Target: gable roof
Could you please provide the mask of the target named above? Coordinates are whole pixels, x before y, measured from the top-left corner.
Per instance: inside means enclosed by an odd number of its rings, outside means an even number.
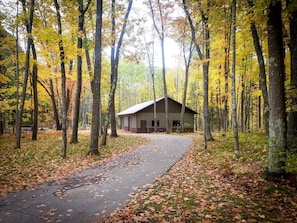
[[[135,105],[117,114],[119,116],[127,115],[131,115],[139,112],[154,104],[154,100],[152,100],[138,104]],[[165,97],[161,97],[161,98],[156,99],[156,103],[165,99]],[[188,107],[185,108],[196,114],[198,113]],[[167,98],[181,105],[182,104],[178,102],[169,97]]]

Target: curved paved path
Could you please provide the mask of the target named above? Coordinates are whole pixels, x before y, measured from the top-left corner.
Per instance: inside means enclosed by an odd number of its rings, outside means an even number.
[[[145,189],[147,184],[153,184],[156,177],[160,177],[174,165],[178,160],[182,158],[192,142],[192,138],[170,135],[148,134],[143,134],[143,136],[153,139],[152,143],[140,147],[136,150],[128,155],[120,156],[110,161],[101,164],[81,172],[73,176],[57,181],[53,181],[30,190],[25,190],[14,193],[9,193],[6,197],[2,197],[0,203],[0,222],[10,223],[33,222],[63,222],[75,223],[92,222],[101,220],[104,216],[108,215],[118,207],[121,207],[129,198],[129,194],[135,192],[136,189]]]

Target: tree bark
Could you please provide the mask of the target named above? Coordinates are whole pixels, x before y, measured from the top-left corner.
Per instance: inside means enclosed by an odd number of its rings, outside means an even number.
[[[224,106],[223,115],[223,124],[224,130],[226,133],[229,127],[229,107],[228,103],[229,99],[229,86],[230,66],[230,54],[231,34],[231,23],[229,19],[230,15],[228,14],[229,10],[228,8],[225,8],[225,20],[226,18],[224,37],[225,42],[223,43],[225,44],[224,51],[224,73],[225,79],[224,94],[223,101]]]
[[[100,112],[101,95],[100,91],[101,83],[101,70],[102,54],[101,49],[102,51],[102,23],[103,5],[102,0],[97,0],[96,3],[96,25],[95,48],[95,53],[94,74],[93,79],[91,83],[92,92],[93,96],[92,115],[92,119],[91,136],[89,154],[91,154],[98,155],[99,153],[98,143],[99,131],[99,127],[100,119],[99,121],[101,110]]]
[[[61,156],[65,159],[66,159],[67,141],[67,102],[66,81],[65,62],[65,55],[62,37],[62,28],[60,11],[60,7],[57,0],[54,0],[56,11],[57,20],[58,28],[58,33],[60,36],[59,42],[60,60],[61,78],[62,98],[62,139],[61,152]]]
[[[208,103],[209,95],[209,67],[210,61],[209,63],[210,57],[210,34],[208,26],[208,18],[206,14],[201,10],[201,14],[203,25],[204,32],[203,42],[205,50],[203,58],[204,59],[203,68],[203,100],[204,130],[204,136],[206,141],[210,141],[214,140],[211,134],[210,122],[209,115],[209,101]],[[207,3],[208,7],[209,5],[209,0]]]
[[[269,128],[269,138],[268,169],[268,173],[275,175],[281,175],[285,173],[286,153],[287,146],[286,135],[287,128],[285,100],[284,79],[284,64],[282,26],[281,9],[282,10],[281,0],[273,1],[269,4],[268,11],[268,19],[267,23],[268,33],[268,43],[269,65],[269,103],[270,107]]]
[[[184,128],[184,117],[186,104],[187,94],[188,87],[189,71],[192,57],[193,53],[193,42],[191,41],[189,48],[189,53],[187,57],[186,55],[185,48],[185,44],[183,44],[183,55],[185,67],[185,78],[184,87],[182,103],[181,112],[181,124],[180,122],[181,132],[183,133],[185,129]]]
[[[237,106],[236,99],[236,0],[233,0],[232,3],[232,123],[234,138],[234,153],[236,157],[239,157],[239,142],[238,131],[237,114],[236,110]]]
[[[129,15],[131,11],[133,0],[129,0],[128,6],[124,17],[124,21],[122,27],[118,42],[116,48],[115,45],[115,39],[112,40],[111,59],[111,85],[109,95],[108,107],[107,116],[106,114],[107,119],[104,126],[104,130],[102,140],[102,145],[106,145],[107,137],[107,132],[109,124],[110,122],[111,126],[111,136],[113,137],[117,137],[118,135],[117,133],[115,107],[115,93],[117,85],[118,79],[118,67],[120,56],[120,51],[122,44],[127,24],[129,16]],[[114,39],[115,35],[115,4],[115,0],[112,0],[112,36]]]
[[[62,128],[59,118],[57,106],[57,102],[56,102],[54,90],[53,83],[52,79],[49,80],[50,86],[50,92],[47,93],[50,95],[50,96],[52,103],[54,115],[54,117],[56,125],[56,129],[57,131],[62,129]]]
[[[35,46],[33,42],[33,40],[31,46],[34,63],[33,62],[32,80],[33,95],[34,105],[33,116],[32,135],[32,140],[37,140],[38,124],[38,92],[37,87],[38,73],[37,60],[37,56]]]
[[[195,48],[199,57],[200,60],[203,61],[203,94],[204,92],[203,101],[203,121],[204,143],[204,147],[207,148],[207,146],[206,142],[209,141],[213,140],[213,138],[211,134],[209,121],[208,102],[208,85],[209,65],[210,54],[209,39],[209,31],[208,27],[207,20],[208,19],[205,13],[201,10],[202,22],[203,20],[204,25],[203,29],[205,28],[203,36],[205,49],[205,53],[204,51],[203,54],[197,42],[196,37],[195,28],[186,4],[186,0],[183,0],[183,8],[189,23],[191,30],[192,40],[195,44]]]
[[[145,47],[147,55],[149,67],[150,72],[152,80],[153,95],[154,105],[154,109],[153,107],[154,113],[154,122],[153,131],[156,132],[157,132],[157,113],[156,98],[155,81],[154,61],[154,36],[153,34],[152,47],[146,40],[145,36],[144,34],[145,46],[147,47]],[[152,48],[152,52],[150,54],[150,48]],[[150,93],[149,96],[150,98]]]
[[[162,63],[162,73],[163,87],[165,106],[165,111],[166,133],[169,134],[170,132],[170,123],[168,105],[168,95],[167,91],[166,74],[165,60],[164,43],[165,36],[164,35],[164,24],[163,17],[160,0],[157,0],[157,4],[158,12],[160,19],[160,27],[158,27],[155,15],[155,12],[153,7],[152,0],[149,0],[149,5],[152,17],[153,23],[155,29],[158,34],[160,42],[161,47]]]
[[[82,51],[82,47],[83,43],[81,35],[84,31],[84,16],[89,7],[91,0],[88,0],[87,3],[86,7],[84,7],[83,0],[77,0],[79,5],[79,10],[80,14],[78,20],[78,35],[79,35],[77,39],[77,81],[75,99],[74,113],[73,122],[72,136],[70,142],[71,143],[78,143],[78,126],[79,122],[80,106],[81,93],[82,83],[82,54],[81,56]]]
[[[288,119],[288,132],[287,134],[288,146],[290,149],[295,148],[297,147],[297,100],[296,94],[297,92],[297,62],[296,64],[297,58],[297,11],[296,4],[294,5],[295,1],[291,0],[287,0],[288,9],[292,12],[291,13],[289,17],[290,35],[290,41],[289,48],[290,46],[291,64],[291,78],[290,89],[293,93],[291,98],[291,102]]]
[[[269,135],[269,102],[267,86],[266,79],[266,75],[265,62],[264,60],[262,48],[260,44],[259,37],[256,27],[255,22],[253,21],[251,21],[251,29],[253,40],[253,42],[257,57],[259,66],[260,73],[259,74],[260,78],[259,83],[260,88],[262,92],[262,95],[264,103],[264,122],[266,135]]]
[[[17,110],[16,127],[16,131],[15,148],[17,149],[21,147],[21,136],[22,118],[24,107],[26,96],[27,84],[29,76],[30,62],[30,50],[32,42],[33,41],[31,36],[32,34],[32,30],[34,14],[34,7],[35,1],[31,0],[31,4],[29,18],[26,25],[27,33],[28,37],[27,41],[26,58],[25,67],[25,71],[23,85],[21,96],[20,106]],[[26,3],[27,2],[23,1],[23,9],[25,12]]]

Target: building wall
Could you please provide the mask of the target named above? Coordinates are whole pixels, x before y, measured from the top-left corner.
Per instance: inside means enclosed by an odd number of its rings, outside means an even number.
[[[154,117],[153,113],[138,113],[138,115],[129,116],[125,116],[119,117],[118,121],[118,125],[120,129],[123,129],[127,131],[136,132],[152,132],[154,131],[153,120],[154,122]],[[189,132],[193,132],[194,126],[194,115],[191,113],[185,113],[185,118],[184,122],[185,126],[185,130]],[[173,122],[179,122],[180,120],[180,113],[170,113],[169,115],[170,125],[170,129],[174,132],[179,130],[179,126],[173,126]],[[161,113],[157,114],[157,121],[159,125],[157,125],[158,132],[159,131],[166,131],[166,122],[165,113]],[[146,127],[141,126],[141,121],[146,121]],[[130,127],[129,124],[129,118],[130,120]]]
[[[119,117],[118,125],[120,129],[122,129],[133,132],[153,132],[154,130],[153,122],[154,118],[154,106],[152,105],[137,113],[133,115],[123,116]],[[168,104],[170,125],[170,131],[174,132],[179,130],[178,122],[180,124],[180,117],[181,105],[169,99]],[[165,106],[165,102],[164,100],[157,103],[157,120],[159,125],[157,127],[158,131],[166,131],[166,125]],[[192,132],[194,131],[194,116],[193,112],[186,108],[184,119],[185,131]],[[130,127],[129,124],[129,116],[130,118]],[[173,124],[174,123],[178,126],[174,126]],[[144,127],[144,122],[146,124]]]

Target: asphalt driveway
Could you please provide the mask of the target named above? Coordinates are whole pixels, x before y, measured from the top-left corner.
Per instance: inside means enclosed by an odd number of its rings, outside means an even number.
[[[10,223],[35,222],[67,222],[72,223],[77,222],[81,223],[86,222],[86,223],[99,221],[119,207],[123,206],[125,202],[129,199],[129,194],[135,192],[135,190],[145,190],[148,184],[154,183],[155,179],[161,176],[173,166],[178,160],[182,158],[192,142],[191,138],[173,135],[157,134],[141,134],[152,139],[152,143],[140,147],[132,153],[118,157],[112,160],[93,167],[73,176],[68,177],[58,181],[51,181],[38,187],[32,189],[8,194],[0,199],[0,222]]]

